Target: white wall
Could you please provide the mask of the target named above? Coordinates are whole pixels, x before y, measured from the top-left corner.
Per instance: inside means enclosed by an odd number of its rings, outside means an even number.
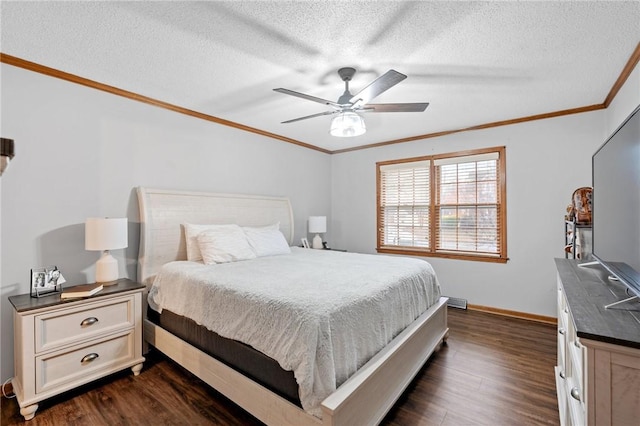
[[[506,145],[507,181],[507,243],[509,262],[504,264],[434,258],[426,258],[434,267],[438,275],[445,295],[467,299],[469,303],[543,315],[554,316],[555,276],[553,257],[563,257],[563,218],[573,190],[581,186],[590,186],[591,178],[590,156],[604,137],[604,111],[588,113],[464,133],[336,155],[332,156],[332,230],[336,244],[354,251],[374,253],[376,245],[376,199],[375,162],[379,161]]]
[[[306,234],[306,220],[309,215],[330,215],[330,155],[186,116],[3,64],[1,68],[2,136],[15,139],[16,156],[1,179],[1,221],[2,263],[0,292],[2,358],[0,376],[3,381],[12,375],[13,367],[12,309],[7,297],[29,292],[29,272],[32,267],[57,265],[71,285],[89,281],[94,277],[93,265],[100,254],[84,251],[84,220],[93,216],[129,217],[129,248],[113,251],[121,266],[121,276],[135,278],[139,231],[138,207],[134,190],[135,186],[290,196],[294,210],[296,242]]]

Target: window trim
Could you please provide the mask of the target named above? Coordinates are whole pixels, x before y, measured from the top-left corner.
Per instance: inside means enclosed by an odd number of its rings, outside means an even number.
[[[377,245],[376,249],[378,253],[419,256],[501,263],[505,263],[509,260],[507,254],[507,211],[506,188],[506,168],[505,147],[501,146],[433,155],[376,162],[376,207]],[[498,218],[499,227],[501,232],[499,237],[500,251],[499,255],[476,254],[471,252],[461,253],[436,249],[436,229],[433,225],[436,217],[436,190],[435,161],[442,159],[455,158],[483,154],[498,153],[498,194],[499,200],[498,204],[500,211]],[[419,248],[386,246],[382,245],[381,182],[381,167],[385,166],[422,161],[430,160],[430,214],[432,225],[429,230],[430,234],[431,248]]]

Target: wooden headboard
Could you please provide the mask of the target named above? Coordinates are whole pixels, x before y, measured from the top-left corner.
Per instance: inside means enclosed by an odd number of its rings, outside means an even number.
[[[156,274],[164,263],[177,260],[186,260],[186,246],[183,223],[199,224],[237,224],[241,226],[264,226],[279,222],[281,231],[291,246],[293,239],[294,229],[292,208],[288,198],[232,194],[224,194],[155,189],[137,187],[141,226],[137,280],[150,286]]]

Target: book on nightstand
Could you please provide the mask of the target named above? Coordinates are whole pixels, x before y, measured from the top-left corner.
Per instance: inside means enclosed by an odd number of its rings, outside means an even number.
[[[103,289],[103,285],[98,283],[94,283],[90,284],[79,285],[71,287],[64,288],[60,296],[62,299],[71,298],[75,298],[88,297],[93,295],[97,293]]]

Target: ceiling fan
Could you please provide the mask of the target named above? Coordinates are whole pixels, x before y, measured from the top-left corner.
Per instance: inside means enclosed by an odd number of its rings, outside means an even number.
[[[321,116],[339,114],[332,120],[330,133],[334,136],[343,137],[357,136],[365,133],[366,127],[362,118],[358,113],[363,112],[423,112],[430,103],[396,103],[374,104],[368,102],[408,77],[392,69],[376,79],[354,96],[349,92],[349,83],[357,70],[350,67],[338,69],[338,73],[345,84],[345,91],[336,102],[282,88],[272,89],[275,91],[330,106],[334,109],[281,122],[285,124]]]

